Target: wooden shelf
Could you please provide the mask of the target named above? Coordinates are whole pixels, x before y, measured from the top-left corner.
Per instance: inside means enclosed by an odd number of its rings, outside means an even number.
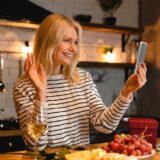
[[[93,23],[81,23],[82,26],[84,30],[90,30],[94,31],[107,32],[117,33],[126,34],[133,34],[142,33],[143,31],[143,29],[130,27],[120,26],[111,26],[103,24]]]
[[[86,30],[96,31],[105,32],[119,33],[124,34],[133,34],[142,33],[143,31],[143,29],[135,28],[131,27],[117,26],[110,26],[102,24],[94,23],[79,23],[81,24],[83,29]],[[31,21],[22,20],[20,21],[14,21],[10,20],[0,19],[0,25],[3,26],[15,27],[26,28],[37,29],[39,26],[39,24],[31,22]]]
[[[92,67],[101,68],[105,67],[114,68],[120,68],[133,69],[135,65],[135,63],[115,63],[101,62],[88,62],[86,61],[82,62],[82,61],[78,63],[78,66],[83,67]]]
[[[37,29],[39,26],[39,24],[33,23],[29,21],[22,21],[24,20],[20,21],[14,21],[2,19],[0,19],[0,26],[16,27],[20,28],[24,28]]]

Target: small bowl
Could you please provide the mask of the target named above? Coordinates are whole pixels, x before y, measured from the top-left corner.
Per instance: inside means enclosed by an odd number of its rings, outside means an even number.
[[[149,155],[141,156],[136,156],[137,160],[153,160],[153,156],[155,155],[156,151],[154,150],[151,151],[153,152]]]
[[[91,21],[92,17],[91,15],[86,15],[80,14],[82,15],[78,15],[74,16],[74,19],[80,22],[89,23]]]

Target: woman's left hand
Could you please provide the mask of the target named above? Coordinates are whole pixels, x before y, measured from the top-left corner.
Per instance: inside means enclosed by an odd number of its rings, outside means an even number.
[[[144,86],[147,81],[146,76],[147,69],[145,63],[144,63],[139,66],[136,74],[134,73],[129,77],[124,86],[122,90],[121,95],[127,98],[131,97],[131,95],[143,86]]]
[[[26,75],[30,78],[32,82],[35,87],[36,91],[36,99],[40,101],[45,101],[46,99],[46,89],[47,87],[46,74],[42,65],[40,63],[36,68],[35,59],[35,58],[33,54],[32,55],[28,54],[27,53],[27,57],[25,63],[24,68]]]

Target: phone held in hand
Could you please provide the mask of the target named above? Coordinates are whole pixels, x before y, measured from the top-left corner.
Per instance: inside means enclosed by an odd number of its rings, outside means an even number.
[[[141,41],[139,45],[139,47],[137,55],[136,65],[135,66],[134,73],[137,73],[138,66],[142,64],[144,62],[146,53],[148,47],[148,43],[144,42]]]

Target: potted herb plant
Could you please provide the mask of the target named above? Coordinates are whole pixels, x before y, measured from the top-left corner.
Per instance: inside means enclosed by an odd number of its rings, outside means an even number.
[[[115,13],[119,7],[120,7],[123,2],[122,0],[98,0],[100,6],[104,12],[105,14],[104,23],[110,25],[115,25],[116,21]]]

